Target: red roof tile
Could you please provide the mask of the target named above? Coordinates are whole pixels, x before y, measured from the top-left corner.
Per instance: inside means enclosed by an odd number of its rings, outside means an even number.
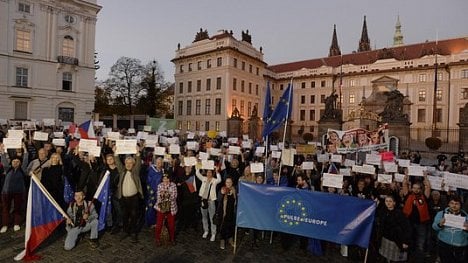
[[[438,41],[437,45],[435,41],[401,46],[374,50],[370,51],[347,54],[340,56],[326,57],[308,60],[287,63],[268,66],[270,70],[277,73],[288,72],[302,69],[303,68],[311,69],[318,68],[322,66],[328,66],[337,67],[341,65],[341,59],[343,59],[343,64],[364,65],[371,64],[380,59],[394,58],[397,60],[409,60],[419,58],[428,55],[434,54],[436,46],[438,50],[438,54],[445,55],[460,53],[464,50],[468,50],[468,38],[457,38]]]

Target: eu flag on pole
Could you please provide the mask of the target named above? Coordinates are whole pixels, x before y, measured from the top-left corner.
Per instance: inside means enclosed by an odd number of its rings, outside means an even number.
[[[25,239],[25,249],[14,258],[16,260],[31,260],[38,259],[38,256],[33,255],[33,251],[47,238],[64,219],[64,217],[68,218],[68,216],[51,196],[36,176],[32,176],[29,191],[27,203]]]
[[[265,124],[270,117],[272,113],[271,104],[271,95],[270,86],[270,82],[267,82],[267,88],[265,97],[265,101],[263,115],[263,121]]]
[[[106,220],[108,215],[110,215],[111,211],[111,203],[109,190],[110,178],[110,173],[111,172],[107,171],[104,176],[99,185],[94,196],[94,199],[99,200],[97,201],[101,202],[101,207],[99,213],[98,227],[98,231],[100,231],[104,229],[106,225]]]
[[[292,109],[293,87],[291,83],[290,83],[278,102],[277,106],[265,123],[262,135],[264,138],[270,134],[285,122],[289,118]]]

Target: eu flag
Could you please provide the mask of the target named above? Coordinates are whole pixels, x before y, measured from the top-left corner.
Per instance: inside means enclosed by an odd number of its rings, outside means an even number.
[[[98,231],[100,231],[104,229],[106,225],[106,220],[108,215],[110,215],[111,211],[110,195],[109,191],[110,177],[110,173],[111,172],[107,171],[104,176],[100,183],[96,192],[94,196],[94,199],[99,200],[97,201],[101,202],[101,207],[99,213],[98,227]]]
[[[265,124],[263,129],[262,136],[265,137],[269,135],[286,121],[289,117],[292,109],[293,87],[291,83],[290,83],[287,88],[284,92],[279,101],[275,109],[271,115],[267,120]]]
[[[270,117],[272,112],[271,105],[271,97],[270,84],[271,83],[267,82],[267,88],[265,97],[265,101],[263,115],[263,120],[265,124]]]
[[[74,192],[72,187],[68,180],[67,176],[64,176],[64,200],[67,205],[74,201]]]

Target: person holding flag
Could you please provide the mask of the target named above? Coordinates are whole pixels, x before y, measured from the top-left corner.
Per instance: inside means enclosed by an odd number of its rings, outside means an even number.
[[[66,220],[67,225],[66,226],[67,235],[66,236],[64,248],[66,250],[70,250],[74,248],[78,239],[79,235],[86,232],[91,231],[90,239],[91,247],[94,249],[99,246],[98,239],[98,216],[94,206],[92,202],[85,202],[85,194],[82,190],[78,190],[80,191],[75,192],[74,199],[76,201],[69,205],[67,212],[68,217]]]
[[[150,165],[147,169],[147,173],[146,184],[147,189],[146,198],[145,219],[147,226],[154,226],[156,223],[156,214],[153,208],[156,203],[158,186],[162,179],[164,172],[163,164],[163,160],[160,156],[154,159],[154,165]]]

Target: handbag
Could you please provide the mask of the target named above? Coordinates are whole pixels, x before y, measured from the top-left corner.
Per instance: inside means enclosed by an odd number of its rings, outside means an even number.
[[[208,207],[208,199],[202,199],[201,202],[202,200],[201,204],[201,208],[203,209],[207,209]]]
[[[170,200],[166,200],[159,203],[160,212],[162,213],[166,213],[171,211],[171,204]]]

